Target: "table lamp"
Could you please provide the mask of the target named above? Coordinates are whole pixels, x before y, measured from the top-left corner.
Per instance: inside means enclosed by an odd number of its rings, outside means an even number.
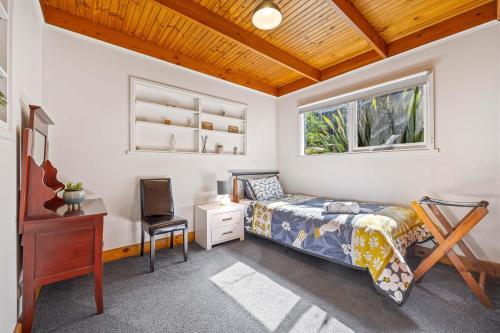
[[[216,201],[221,205],[227,205],[231,202],[230,193],[230,182],[227,180],[217,180],[217,196]]]

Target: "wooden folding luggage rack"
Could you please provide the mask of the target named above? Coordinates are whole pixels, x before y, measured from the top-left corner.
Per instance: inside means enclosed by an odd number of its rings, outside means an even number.
[[[449,258],[474,294],[480,301],[485,306],[492,308],[493,304],[485,292],[484,288],[486,280],[486,272],[483,266],[463,240],[463,237],[469,233],[471,229],[481,221],[488,214],[487,206],[490,204],[486,201],[482,201],[475,203],[454,202],[432,199],[428,197],[424,197],[418,201],[413,201],[412,206],[421,220],[423,221],[436,240],[437,244],[432,253],[423,260],[414,272],[415,279],[418,281],[445,255]],[[453,227],[442,213],[437,206],[468,207],[472,209]],[[456,245],[459,247],[467,259],[469,259],[475,269],[480,273],[479,282],[475,279],[462,260],[452,248]],[[444,233],[433,221],[428,213],[424,208],[424,204],[428,207],[428,211],[436,218],[445,230]]]

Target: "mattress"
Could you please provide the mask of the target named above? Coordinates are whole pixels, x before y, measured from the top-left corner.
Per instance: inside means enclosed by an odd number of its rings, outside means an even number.
[[[429,239],[431,235],[412,209],[397,206],[368,203],[360,203],[360,214],[324,214],[323,209],[324,205],[333,200],[300,195],[288,195],[284,198],[267,201],[242,200],[241,204],[245,205],[245,228],[246,232],[261,236],[309,254],[352,267],[367,270],[371,276],[374,286],[382,293],[401,306],[407,298],[414,283],[414,277],[404,258],[407,248],[413,244]]]

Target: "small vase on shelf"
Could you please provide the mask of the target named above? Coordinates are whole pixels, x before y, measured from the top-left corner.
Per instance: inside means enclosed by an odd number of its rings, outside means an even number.
[[[173,133],[170,137],[169,144],[169,150],[171,151],[175,151],[176,143],[176,139],[174,134]]]

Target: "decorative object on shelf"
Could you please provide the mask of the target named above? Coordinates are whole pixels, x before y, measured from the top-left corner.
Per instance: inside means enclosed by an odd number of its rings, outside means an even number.
[[[221,205],[228,205],[231,201],[231,199],[229,195],[231,193],[230,184],[229,180],[217,180],[217,195],[216,201]]]
[[[238,126],[234,126],[230,125],[228,127],[228,132],[231,133],[239,133],[239,129]]]
[[[225,116],[226,115],[226,111],[222,108],[221,109],[220,116]]]
[[[190,116],[188,116],[186,122],[186,126],[188,127],[192,127],[193,123],[193,118]]]
[[[80,208],[80,204],[84,202],[85,198],[85,192],[84,194],[83,184],[80,182],[73,184],[72,182],[68,182],[66,186],[63,194],[63,198],[64,202],[68,205],[70,209],[74,209],[75,207],[73,206],[77,205],[79,210]]]
[[[238,153],[238,148],[239,147],[235,146],[233,148],[233,154],[237,155]]]
[[[165,120],[164,118],[164,124],[167,125],[172,125],[172,121],[170,119],[166,118]]]
[[[215,152],[218,154],[222,154],[223,152],[223,145],[219,143],[217,143],[215,148]]]
[[[201,136],[202,144],[202,153],[206,153],[207,152],[206,147],[208,136],[209,135],[204,135],[206,136]]]
[[[176,143],[176,139],[174,134],[171,134],[169,141],[169,150],[171,151],[175,151]]]
[[[264,30],[270,30],[275,28],[279,26],[283,19],[282,14],[279,7],[273,2],[269,0],[263,0],[255,9],[252,18],[253,25],[259,29]]]
[[[169,99],[167,98],[162,98],[162,104],[169,107],[176,107],[177,105],[176,101],[169,102]]]
[[[213,124],[212,122],[202,121],[202,129],[209,130],[213,130]]]

